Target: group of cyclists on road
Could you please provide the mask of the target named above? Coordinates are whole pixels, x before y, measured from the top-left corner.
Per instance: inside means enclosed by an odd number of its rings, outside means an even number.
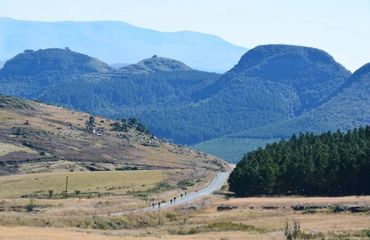
[[[156,203],[152,203],[152,208],[156,208],[154,207],[158,206],[158,208],[160,208],[162,203],[163,202],[160,202]],[[174,204],[175,203],[177,198],[175,197],[169,200],[170,204]],[[182,198],[186,196],[187,194],[186,190],[185,192],[180,194],[180,198]],[[195,191],[198,192],[198,190]]]

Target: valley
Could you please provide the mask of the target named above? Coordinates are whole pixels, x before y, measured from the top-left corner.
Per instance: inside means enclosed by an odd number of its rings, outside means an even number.
[[[98,1],[49,4],[58,6],[64,18],[78,12],[78,19],[64,21],[55,11],[47,22],[38,19],[46,4],[23,2],[18,9],[29,6],[21,16],[31,16],[31,20],[19,20],[1,15],[15,0],[0,5],[0,240],[86,239],[167,240],[302,240],[364,240],[370,237],[370,65],[366,52],[368,33],[365,16],[351,7],[343,7],[341,3],[319,4],[314,8],[306,3],[272,3],[268,1],[235,1],[231,4],[224,1],[198,3],[166,1],[108,1],[94,10]],[[145,28],[123,22],[122,17],[142,24]],[[250,42],[251,49],[227,41]],[[183,26],[193,26],[192,31],[183,30]],[[352,34],[362,41],[353,41]],[[263,7],[256,11],[258,3]]]
[[[102,230],[103,225],[111,225],[110,220],[129,229],[135,229],[146,221],[152,222],[158,207],[158,203],[162,203],[162,209],[180,207],[199,201],[221,187],[226,181],[226,172],[231,170],[228,164],[219,159],[198,151],[165,142],[151,135],[144,125],[133,119],[125,119],[113,120],[67,109],[7,96],[0,96],[0,160],[1,164],[0,189],[0,223],[2,228],[18,226],[31,227],[35,231],[42,226],[52,228],[72,228],[84,231],[91,229]],[[5,239],[9,238],[1,231],[0,238]],[[172,207],[170,203],[174,198],[178,198]],[[147,214],[145,208],[152,212]],[[53,234],[59,235],[57,229]],[[97,219],[102,219],[98,224]]]

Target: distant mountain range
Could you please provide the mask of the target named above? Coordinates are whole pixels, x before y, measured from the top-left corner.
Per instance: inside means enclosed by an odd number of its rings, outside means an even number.
[[[298,46],[282,45],[263,45],[250,50],[242,56],[237,65],[223,75],[195,70],[180,61],[156,55],[133,64],[116,69],[97,59],[66,49],[49,49],[34,51],[26,51],[9,60],[0,71],[0,93],[14,95],[43,101],[114,118],[136,117],[148,125],[155,135],[172,140],[177,143],[194,145],[194,147],[216,155],[230,161],[237,161],[245,152],[300,131],[321,131],[351,128],[370,123],[370,79],[369,64],[352,74],[325,52],[318,49]]]
[[[194,68],[211,71],[219,72],[223,72],[231,68],[240,57],[247,49],[231,44],[216,36],[189,31],[171,32],[163,32],[137,27],[124,22],[114,21],[79,22],[66,21],[60,22],[43,22],[18,20],[7,18],[0,18],[0,59],[3,60],[9,59],[18,53],[26,49],[63,48],[68,47],[75,51],[97,57],[110,64],[121,63],[135,63],[145,58],[156,54],[180,60]]]

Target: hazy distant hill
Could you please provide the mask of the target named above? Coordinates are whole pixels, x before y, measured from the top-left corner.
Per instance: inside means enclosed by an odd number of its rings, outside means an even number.
[[[2,68],[5,63],[5,61],[1,61],[0,59],[0,70]]]
[[[6,18],[0,18],[0,33],[1,37],[0,46],[0,55],[2,59],[8,59],[25,49],[63,48],[68,47],[75,51],[91,55],[111,64],[120,62],[129,63],[135,63],[145,58],[156,54],[180,60],[184,62],[193,68],[212,71],[223,72],[231,68],[240,57],[246,50],[245,48],[233,45],[216,36],[188,31],[174,32],[161,32],[137,27],[123,22],[113,21],[81,22],[63,21],[65,22],[47,22],[25,21],[17,20]]]

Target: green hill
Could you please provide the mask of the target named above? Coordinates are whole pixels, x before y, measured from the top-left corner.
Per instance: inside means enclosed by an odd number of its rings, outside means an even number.
[[[332,95],[329,100],[318,107],[298,117],[265,126],[242,131],[205,142],[195,146],[195,148],[208,152],[232,161],[239,161],[245,153],[264,146],[273,140],[287,138],[295,133],[304,132],[310,132],[319,133],[331,130],[341,129],[344,130],[366,125],[370,123],[370,64],[366,64],[358,70],[354,72],[348,80],[336,91]],[[232,147],[234,156],[229,158],[223,153]],[[243,146],[244,149],[236,147],[233,146]],[[216,148],[218,152],[212,150]]]
[[[110,66],[94,58],[78,53],[72,51],[68,49],[61,49],[53,48],[55,49],[36,50],[38,51],[26,50],[22,53],[17,55],[6,62],[0,72],[0,92],[6,94],[30,98],[35,99],[42,93],[56,84],[62,82],[75,76],[90,73],[101,73],[108,72],[112,70]]]
[[[145,59],[141,61],[136,64],[132,64],[121,68],[119,70],[120,73],[133,74],[143,74],[157,72],[183,71],[192,70],[190,67],[183,63],[179,61],[172,59],[161,57],[156,56],[158,55],[154,55],[153,57],[146,59]]]
[[[262,137],[266,138],[271,137],[287,137],[294,133],[302,131],[308,131],[319,132],[329,130],[334,130],[340,128],[344,130],[368,124],[370,120],[370,93],[370,64],[367,64],[355,72],[351,76],[340,89],[334,93],[329,100],[317,108],[299,117],[278,123],[269,125],[262,128],[248,130],[238,134],[239,136],[258,137]]]
[[[351,73],[339,64],[329,55],[321,50],[305,47],[282,45],[268,45],[257,47],[249,51],[244,55],[236,66],[216,81],[195,92],[192,96],[192,102],[183,105],[175,109],[166,109],[166,112],[160,111],[151,112],[153,126],[160,126],[164,129],[160,133],[179,142],[191,144],[252,128],[263,126],[298,116],[322,103],[345,82]],[[187,132],[179,132],[176,126],[184,126]],[[148,115],[144,113],[141,118],[145,121]]]

